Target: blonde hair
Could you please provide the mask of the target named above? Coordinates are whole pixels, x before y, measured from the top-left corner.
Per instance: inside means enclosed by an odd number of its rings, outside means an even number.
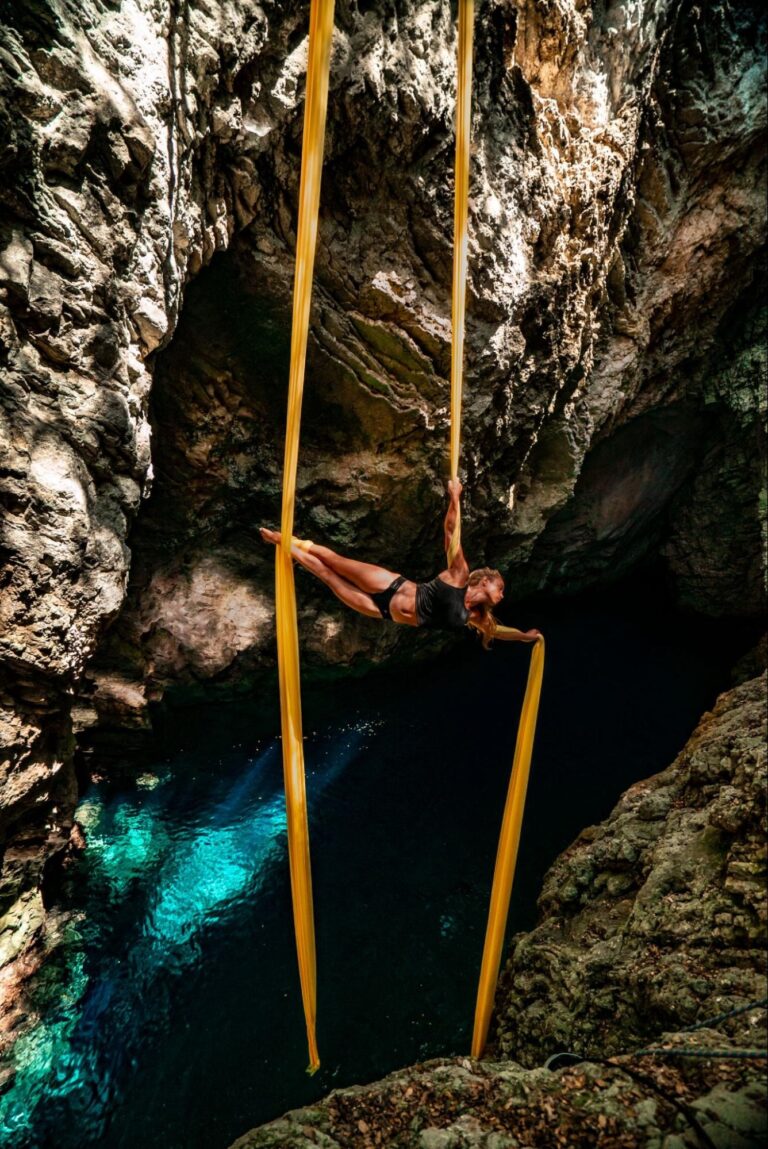
[[[485,602],[472,609],[480,611],[480,618],[470,618],[468,624],[480,634],[482,644],[485,650],[489,649],[496,634],[498,624],[490,606]],[[483,580],[496,581],[504,583],[503,577],[497,569],[485,567],[470,572],[467,585],[471,587],[480,584]]]

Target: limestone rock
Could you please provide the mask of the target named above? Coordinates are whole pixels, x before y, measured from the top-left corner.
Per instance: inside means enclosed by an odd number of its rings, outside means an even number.
[[[582,1054],[624,1050],[631,1042],[654,1038],[659,1031],[684,1027],[765,996],[766,923],[765,884],[766,718],[766,672],[723,695],[710,715],[706,714],[677,760],[665,771],[630,788],[606,822],[585,831],[548,872],[540,900],[541,921],[532,932],[516,940],[500,986],[497,1031],[498,1050],[532,1065],[563,1048]],[[727,1032],[749,1045],[752,1018],[744,1016],[728,1024]]]
[[[671,24],[646,8],[605,16],[568,6],[489,5],[477,28],[471,268],[464,448],[468,476],[465,545],[471,560],[501,566],[518,598],[531,589],[574,590],[618,575],[662,549],[684,604],[716,614],[760,612],[765,595],[760,516],[764,342],[755,285],[762,216],[746,207],[760,187],[764,158],[756,132],[761,115],[745,19]],[[431,576],[441,559],[439,530],[448,415],[451,188],[451,36],[446,10],[436,7],[384,21],[351,12],[341,19],[335,50],[301,453],[297,531],[417,578]],[[99,653],[95,677],[134,677],[157,700],[169,687],[192,691],[215,673],[218,690],[247,680],[273,663],[273,628],[259,607],[252,612],[249,638],[213,669],[178,631],[177,598],[168,588],[200,585],[213,564],[245,600],[255,583],[265,603],[272,594],[272,559],[255,530],[278,515],[296,202],[297,132],[273,130],[255,165],[260,197],[256,217],[189,289],[175,342],[157,358],[152,404],[156,483],[133,536],[132,584],[118,624]],[[300,581],[305,668],[414,656],[413,638],[344,613],[312,580]],[[298,59],[294,53],[271,92],[282,108],[294,102]],[[197,603],[205,633],[227,630],[215,593]],[[101,708],[102,725],[119,722],[119,713]],[[733,277],[733,246],[744,273]],[[687,274],[706,259],[706,274]]]
[[[705,1129],[719,1149],[751,1149],[760,1145],[767,1128],[758,1069],[748,1071],[743,1085],[728,1068],[684,1069],[666,1068],[658,1070],[658,1093],[632,1078],[630,1059],[618,1059],[615,1066],[580,1065],[564,1072],[526,1070],[512,1062],[476,1062],[459,1059],[432,1061],[392,1075],[372,1085],[336,1091],[318,1105],[293,1112],[240,1138],[230,1149],[373,1149],[380,1145],[392,1149],[538,1149],[545,1145],[589,1149],[598,1144],[624,1149],[662,1145],[667,1149],[684,1149],[698,1144],[691,1118]]]
[[[12,687],[5,675],[0,677],[0,839],[3,843],[2,872],[0,876],[0,967],[13,960],[40,936],[44,921],[43,906],[40,889],[46,864],[50,858],[65,849],[76,796],[72,751],[73,743],[68,699],[54,696],[48,687],[29,675],[13,675]]]
[[[129,562],[128,529],[150,484],[150,430],[146,411],[153,367],[147,358],[173,331],[184,283],[253,213],[248,136],[228,161],[219,152],[230,143],[210,130],[218,107],[230,107],[237,76],[254,62],[266,38],[266,17],[253,5],[179,7],[140,0],[119,4],[44,0],[33,5],[4,5],[0,19],[0,360],[0,498],[3,512],[0,596],[0,668],[3,793],[0,840],[6,842],[1,913],[40,884],[45,861],[66,843],[75,796],[70,715],[74,685],[124,598]]]

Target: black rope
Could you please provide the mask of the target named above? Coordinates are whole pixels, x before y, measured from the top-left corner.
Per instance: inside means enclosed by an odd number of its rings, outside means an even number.
[[[624,1064],[620,1064],[609,1058],[584,1058],[590,1063],[603,1065],[618,1070],[657,1094],[669,1104],[679,1111],[694,1131],[704,1149],[718,1149],[701,1123],[695,1110],[689,1105],[670,1093],[652,1078]]]
[[[563,1051],[547,1060],[547,1068],[559,1058],[572,1058],[572,1065],[581,1061],[610,1067],[618,1070],[657,1094],[681,1113],[694,1131],[704,1149],[717,1149],[693,1108],[670,1093],[649,1076],[625,1064],[612,1059],[587,1056],[581,1057],[568,1051]],[[740,1049],[721,1050],[715,1049],[701,1049],[697,1050],[668,1047],[649,1047],[619,1056],[628,1057],[659,1056],[668,1057],[685,1057],[717,1060],[724,1059],[768,1059],[768,1050]],[[712,1028],[733,1017],[768,1006],[768,996],[693,1024],[677,1032],[690,1033],[707,1028]]]
[[[703,1028],[711,1028],[731,1018],[756,1009],[768,1007],[768,996],[762,999],[754,1001],[746,1005],[740,1006],[712,1018],[706,1019],[684,1028],[678,1032],[694,1032]]]
[[[668,1047],[646,1047],[629,1054],[636,1057],[653,1055],[658,1056],[714,1059],[765,1059],[768,1055],[768,1049],[733,1049],[729,1050],[711,1049],[687,1049]],[[708,1018],[682,1029],[679,1033],[691,1033],[705,1029],[713,1028],[729,1019],[757,1009],[765,1008],[768,1004],[768,997],[735,1008],[714,1017]]]
[[[768,1049],[755,1050],[741,1049],[730,1050],[702,1049],[697,1050],[669,1047],[651,1047],[634,1052],[628,1056],[634,1057],[649,1056],[681,1057],[710,1059],[714,1060],[727,1059],[768,1059]]]

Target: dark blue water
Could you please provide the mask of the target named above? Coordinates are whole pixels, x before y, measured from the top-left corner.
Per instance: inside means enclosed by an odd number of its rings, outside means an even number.
[[[14,1047],[11,1083],[0,1098],[0,1142],[5,1148],[222,1149],[246,1129],[344,1084],[367,1081],[409,1062],[468,1050],[492,866],[529,654],[528,647],[500,644],[487,654],[470,638],[439,662],[306,692],[305,710],[318,952],[318,1034],[323,1067],[309,1079],[291,922],[279,745],[274,736],[275,699],[177,712],[169,719],[167,736],[177,749],[130,785],[93,784],[78,807],[89,844],[69,881],[66,904],[78,912],[35,993],[41,1021]],[[607,597],[529,608],[520,622],[548,633],[548,663],[510,929],[530,926],[543,871],[583,826],[603,818],[628,784],[667,766],[728,678],[728,667],[749,641],[748,633],[678,617],[637,585]]]

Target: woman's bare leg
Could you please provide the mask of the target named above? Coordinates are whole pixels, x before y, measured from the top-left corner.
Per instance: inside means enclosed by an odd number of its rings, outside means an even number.
[[[329,566],[316,556],[314,545],[311,553],[294,545],[290,550],[293,559],[327,585],[338,598],[346,605],[357,612],[373,618],[382,618],[381,614],[369,594],[365,592],[338,574]],[[280,533],[261,528],[261,534],[264,539],[277,545],[280,541]]]
[[[370,593],[376,593],[387,589],[398,575],[398,574],[378,565],[351,559],[338,554],[331,549],[316,543],[312,543],[310,553],[318,558],[335,573],[361,590]],[[280,543],[280,532],[268,531],[262,527],[262,536],[268,541]],[[296,547],[291,549],[295,556]]]
[[[344,578],[362,590],[370,593],[374,593],[386,590],[397,577],[397,573],[378,565],[351,559],[345,556],[339,555],[330,548],[313,543],[311,550],[311,554],[315,555],[329,567]]]

